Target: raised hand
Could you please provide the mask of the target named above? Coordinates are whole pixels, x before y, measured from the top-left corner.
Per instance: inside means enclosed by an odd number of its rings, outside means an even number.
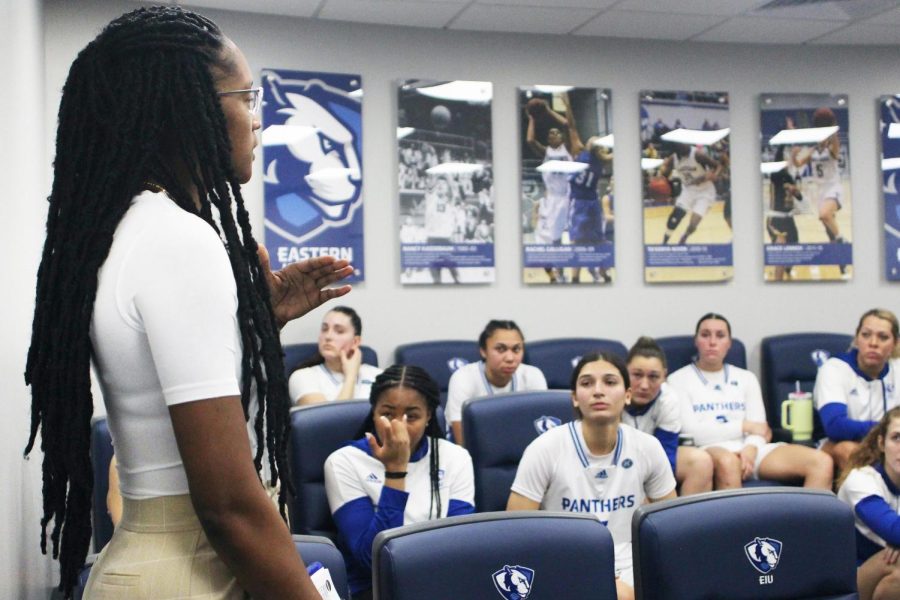
[[[362,359],[362,350],[358,347],[352,347],[340,351],[341,367],[345,379],[351,379],[355,382],[360,370]]]
[[[406,414],[402,418],[389,420],[386,416],[374,417],[374,425],[381,443],[371,434],[367,433],[367,437],[373,456],[385,465],[386,471],[406,471],[410,456],[410,441],[408,433]]]
[[[328,256],[317,257],[290,264],[278,271],[272,272],[268,252],[261,243],[258,248],[259,260],[269,286],[273,310],[279,327],[283,327],[286,323],[303,315],[330,300],[347,294],[351,289],[350,284],[332,288],[327,286],[344,279],[354,272],[348,261]]]

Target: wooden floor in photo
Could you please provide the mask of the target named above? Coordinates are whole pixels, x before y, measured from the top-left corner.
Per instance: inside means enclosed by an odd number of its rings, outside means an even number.
[[[695,282],[727,281],[733,277],[733,266],[712,266],[710,267],[648,267],[644,269],[645,281],[649,283]],[[689,244],[726,244],[732,242],[732,231],[724,217],[724,201],[718,201],[713,204],[688,241]],[[644,244],[661,244],[666,230],[666,224],[674,206],[656,206],[644,208]],[[690,219],[690,213],[687,213],[669,240],[677,242],[687,227]]]
[[[799,265],[792,268],[789,274],[781,281],[833,281],[848,280],[852,278],[853,265],[846,265],[843,270],[837,265]],[[798,232],[799,242],[813,244],[830,242],[824,226],[818,217],[816,205],[812,202],[809,206],[809,212],[793,216]],[[848,243],[852,243],[852,204],[849,200],[850,184],[846,179],[843,183],[844,191],[844,197],[841,208],[837,213],[837,222],[842,237]],[[766,266],[764,270],[764,281],[775,281],[775,273],[776,267]],[[763,185],[763,199],[764,215],[769,205],[769,185]],[[771,244],[771,239],[765,229],[765,218],[762,223],[764,243]]]

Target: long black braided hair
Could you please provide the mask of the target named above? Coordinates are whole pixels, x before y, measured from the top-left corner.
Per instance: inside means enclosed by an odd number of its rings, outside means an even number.
[[[43,516],[41,520],[41,549],[47,551],[47,529],[52,519],[52,552],[61,562],[61,588],[68,597],[86,556],[91,534],[90,514],[93,476],[89,455],[92,402],[89,373],[92,349],[89,334],[100,269],[108,255],[116,228],[135,195],[145,189],[164,189],[178,206],[205,219],[223,239],[236,282],[240,333],[243,346],[241,389],[245,416],[249,418],[253,382],[259,407],[253,426],[258,440],[265,438],[272,483],[283,482],[280,500],[282,515],[290,488],[286,453],[290,404],[282,363],[282,351],[267,285],[234,169],[226,122],[214,84],[234,67],[226,39],[214,22],[178,7],[140,8],[112,21],[78,55],[70,69],[62,95],[45,245],[37,278],[36,305],[25,379],[32,389],[32,420],[26,455],[32,450],[40,429],[43,458]],[[262,468],[263,444],[259,443],[254,460],[258,472]]]
[[[436,412],[440,404],[440,393],[439,386],[424,369],[413,365],[392,365],[376,377],[370,392],[370,402],[372,407],[356,436],[361,439],[367,432],[377,436],[374,424],[375,407],[382,394],[388,389],[397,388],[409,388],[419,393],[424,400],[430,417],[425,430],[422,443],[430,443],[429,457],[431,493],[429,508],[429,519],[441,517],[442,509],[440,493],[440,469],[439,440],[444,437],[437,419]],[[411,448],[411,453],[415,453],[418,448]]]

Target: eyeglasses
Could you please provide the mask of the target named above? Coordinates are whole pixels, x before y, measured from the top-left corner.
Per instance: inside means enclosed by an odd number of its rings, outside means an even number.
[[[239,94],[245,94],[249,112],[254,116],[258,115],[261,107],[263,96],[263,87],[257,87],[253,88],[226,91],[218,92],[217,95],[221,96]]]

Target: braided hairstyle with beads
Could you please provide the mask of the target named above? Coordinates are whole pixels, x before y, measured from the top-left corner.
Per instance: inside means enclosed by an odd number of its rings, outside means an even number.
[[[440,390],[438,385],[424,369],[411,365],[392,365],[377,376],[371,388],[369,399],[372,407],[356,436],[358,439],[368,433],[378,436],[374,424],[375,407],[383,392],[393,388],[410,388],[421,395],[429,412],[429,420],[426,426],[422,443],[430,443],[429,456],[431,495],[429,507],[429,519],[441,517],[442,509],[440,494],[440,473],[439,440],[444,437],[437,419],[437,410],[440,405]],[[411,453],[415,453],[418,448],[410,448]]]
[[[43,505],[41,548],[46,553],[48,526],[53,553],[61,563],[61,588],[68,598],[87,553],[91,532],[90,516],[93,476],[89,453],[92,400],[89,371],[92,349],[89,335],[100,270],[109,253],[115,231],[135,195],[146,189],[163,190],[181,209],[199,215],[218,233],[226,248],[238,292],[238,321],[243,349],[241,387],[245,417],[250,418],[251,390],[255,388],[258,410],[253,426],[258,440],[265,439],[272,484],[283,481],[280,504],[283,515],[289,486],[287,455],[290,404],[282,363],[282,351],[269,293],[231,157],[226,118],[219,103],[215,83],[233,68],[224,35],[212,21],[175,6],[140,8],[113,20],[79,53],[70,69],[60,104],[53,179],[42,258],[37,277],[35,314],[24,380],[32,387],[31,430],[25,453],[29,454],[41,432]],[[258,444],[254,462],[258,471],[262,468],[263,444]]]

